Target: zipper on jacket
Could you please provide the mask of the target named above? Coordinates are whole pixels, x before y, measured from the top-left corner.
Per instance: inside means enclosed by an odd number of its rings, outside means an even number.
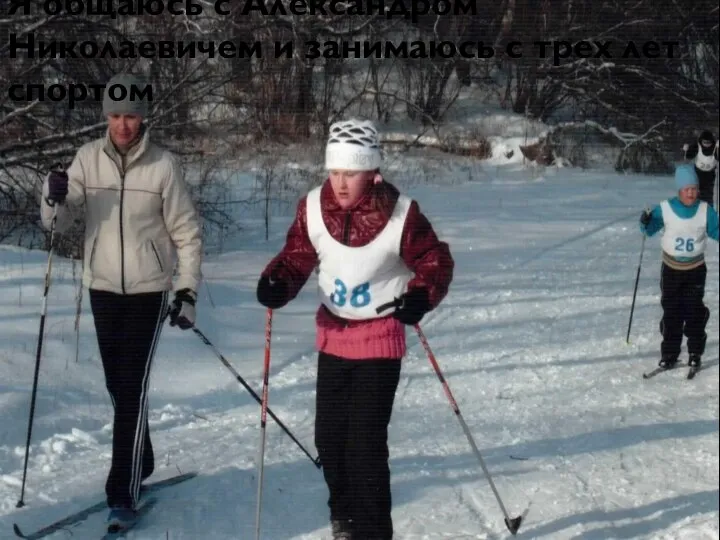
[[[349,245],[349,238],[351,222],[351,213],[346,211],[342,239],[342,243],[345,245]]]
[[[120,200],[119,219],[119,225],[121,265],[121,286],[122,294],[126,294],[125,279],[125,259],[123,221],[123,214],[126,168],[125,159],[122,155],[120,166],[105,148],[103,151],[118,169],[121,180]]]
[[[346,212],[345,217],[342,238],[342,243],[345,245],[349,245],[349,238],[351,223],[351,212]],[[345,318],[343,324],[344,328],[348,328],[350,322]]]
[[[120,196],[119,225],[120,240],[121,260],[121,285],[122,293],[126,295],[125,282],[125,269],[124,246],[123,223],[124,190],[125,174],[124,169],[121,173],[121,189]]]

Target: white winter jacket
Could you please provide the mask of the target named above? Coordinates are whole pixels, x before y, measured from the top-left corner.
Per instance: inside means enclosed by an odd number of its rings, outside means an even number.
[[[54,209],[57,209],[56,231],[63,233],[84,210],[85,227],[83,284],[89,288],[125,294],[173,290],[173,270],[177,261],[176,291],[187,287],[197,293],[201,277],[202,241],[198,216],[184,182],[181,170],[172,154],[149,141],[147,129],[138,143],[125,157],[118,153],[108,135],[81,146],[68,170],[69,190],[65,204],[52,206],[47,201],[49,187],[47,177],[42,188],[41,217],[44,226],[50,230]]]

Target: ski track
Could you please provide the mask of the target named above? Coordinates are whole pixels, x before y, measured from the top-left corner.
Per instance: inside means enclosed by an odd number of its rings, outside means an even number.
[[[692,381],[684,381],[685,369],[644,380],[640,374],[656,366],[659,347],[659,241],[647,240],[629,344],[624,343],[641,240],[636,221],[647,201],[660,201],[670,180],[602,174],[595,178],[565,170],[554,176],[513,183],[496,179],[484,183],[411,189],[443,239],[450,242],[456,262],[455,280],[444,304],[422,321],[423,330],[512,518],[531,507],[516,538],[564,540],[695,540],[718,539],[718,250],[714,241],[709,246],[706,302],[711,310],[704,370]],[[86,294],[83,298],[79,361],[75,364],[75,290],[68,261],[55,260],[25,496],[26,509],[15,508],[19,496],[46,254],[0,246],[0,333],[4,342],[0,367],[0,538],[13,538],[12,522],[29,532],[103,497],[104,480],[110,457],[112,407],[104,387]],[[158,505],[127,539],[254,538],[260,407],[196,336],[165,327],[152,376],[150,423],[156,455],[156,478],[197,469],[201,476],[159,493]],[[470,539],[495,540],[509,537],[500,509],[415,333],[408,328],[408,347],[389,434],[396,538],[403,540]],[[248,246],[205,260],[206,289],[198,313],[198,326],[260,396],[265,314],[253,297],[257,274],[283,242],[285,222],[279,219],[269,245]],[[320,472],[272,420],[268,418],[262,527],[265,540],[329,539],[325,486]],[[314,344],[315,282],[313,277],[297,299],[274,317],[269,405],[313,456],[315,360]],[[104,511],[70,531],[58,532],[50,540],[101,536]]]

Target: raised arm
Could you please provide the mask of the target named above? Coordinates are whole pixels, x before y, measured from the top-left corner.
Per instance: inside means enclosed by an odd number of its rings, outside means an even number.
[[[318,264],[317,254],[310,240],[307,230],[306,198],[302,197],[298,204],[295,217],[287,233],[285,243],[282,249],[266,266],[260,277],[270,277],[274,280],[282,280],[287,286],[284,303],[290,302],[297,296]]]
[[[50,230],[53,214],[57,210],[56,232],[61,233],[68,229],[76,218],[82,213],[85,200],[85,174],[82,163],[82,156],[86,149],[80,148],[66,172],[68,180],[67,187],[67,194],[62,202],[54,201],[49,198],[50,192],[50,174],[46,175],[42,186],[40,206],[41,222],[46,229]]]

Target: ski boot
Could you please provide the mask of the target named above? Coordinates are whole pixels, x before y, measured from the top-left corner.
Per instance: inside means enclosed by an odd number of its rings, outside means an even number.
[[[136,511],[131,508],[123,507],[115,507],[110,510],[107,520],[107,528],[108,532],[112,533],[121,531],[133,525],[137,517]]]
[[[663,355],[661,359],[658,364],[660,368],[667,369],[671,369],[675,367],[678,361],[678,357],[674,355]]]
[[[689,357],[688,363],[689,367],[693,368],[698,369],[700,368],[702,363],[701,360],[701,356],[697,354],[690,354]]]

